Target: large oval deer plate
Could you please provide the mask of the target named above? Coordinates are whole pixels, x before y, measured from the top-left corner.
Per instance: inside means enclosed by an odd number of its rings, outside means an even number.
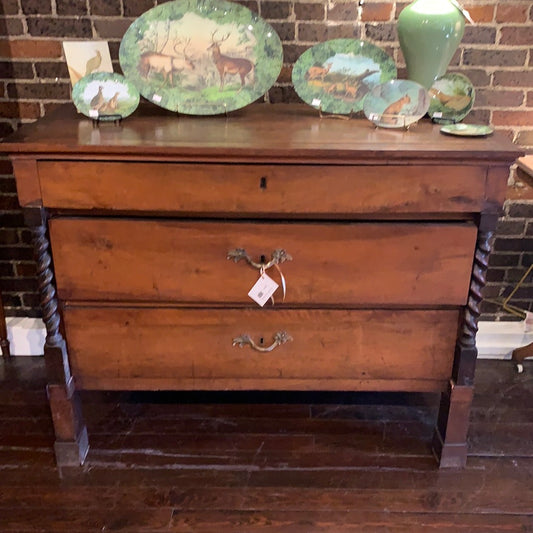
[[[121,42],[119,54],[120,64],[125,75],[138,89],[142,96],[161,107],[179,113],[199,115],[214,115],[242,108],[262,96],[276,81],[282,66],[282,48],[280,39],[272,27],[245,7],[222,0],[179,0],[162,4],[149,10],[133,22],[126,32]]]
[[[351,39],[335,39],[320,43],[305,51],[298,59],[292,71],[292,80],[296,91],[302,100],[312,106],[327,113],[346,114],[362,110],[363,99],[372,88],[381,83],[396,78],[397,71],[393,59],[380,48],[368,42]]]

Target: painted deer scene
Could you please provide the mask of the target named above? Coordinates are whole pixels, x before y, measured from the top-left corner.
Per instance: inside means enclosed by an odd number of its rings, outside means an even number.
[[[138,44],[141,53],[138,64],[138,73],[144,81],[156,87],[202,92],[213,99],[221,98],[228,92],[233,94],[254,86],[256,61],[254,52],[256,39],[252,31],[243,25],[229,24],[222,25],[202,18],[193,13],[188,13],[178,21],[153,21]]]
[[[337,53],[320,64],[311,65],[305,74],[305,78],[309,87],[333,97],[338,100],[353,102],[361,100],[373,86],[380,83],[381,71],[380,65],[369,58],[352,54]]]

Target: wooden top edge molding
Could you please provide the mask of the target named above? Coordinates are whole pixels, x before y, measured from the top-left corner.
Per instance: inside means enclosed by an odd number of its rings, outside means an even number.
[[[179,115],[151,106],[140,107],[136,113],[119,124],[105,123],[95,126],[91,120],[77,114],[73,106],[67,103],[35,123],[24,126],[0,145],[0,152],[14,154],[81,154],[126,156],[131,155],[170,157],[186,160],[200,157],[206,161],[219,159],[241,161],[254,160],[289,162],[338,161],[344,164],[378,156],[382,162],[441,158],[450,162],[479,160],[512,162],[525,153],[499,132],[485,138],[469,138],[448,136],[440,133],[440,127],[425,119],[409,130],[377,128],[367,120],[356,119],[322,118],[309,106],[298,104],[255,104],[225,116],[198,117]]]

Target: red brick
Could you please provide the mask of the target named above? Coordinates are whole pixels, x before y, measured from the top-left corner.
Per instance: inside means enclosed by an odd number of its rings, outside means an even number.
[[[13,173],[13,168],[10,160],[5,157],[1,157],[3,158],[0,158],[0,175],[9,175]]]
[[[36,265],[33,263],[17,263],[15,266],[16,274],[17,276],[24,277],[30,277],[35,276],[36,272]]]
[[[95,20],[94,23],[96,33],[99,37],[104,39],[111,38],[121,39],[124,34],[131,24],[134,19],[125,19],[116,17],[118,18],[101,19]]]
[[[387,2],[378,2],[376,3],[368,3],[364,4],[362,12],[362,20],[366,22],[370,21],[375,22],[388,21],[392,19],[393,13],[394,4]]]
[[[38,103],[30,102],[0,102],[0,118],[20,118],[35,119],[40,117],[40,106]]]
[[[528,107],[533,107],[533,91],[528,91],[527,95],[527,99],[526,103]]]
[[[0,39],[0,57],[7,58],[26,58],[30,59],[37,58],[61,58],[62,54],[61,41],[42,39],[14,39],[16,40]]]
[[[0,210],[11,211],[16,210],[20,208],[18,201],[17,195],[2,195],[0,198]]]
[[[524,66],[527,58],[527,50],[515,50],[487,49],[480,49],[468,48],[464,50],[463,59],[464,65],[473,66],[502,66],[506,67],[515,66]]]
[[[533,44],[533,28],[530,26],[509,26],[501,28],[501,33],[500,44],[509,45],[529,45]]]
[[[518,2],[514,3],[506,4],[501,3],[497,5],[496,10],[496,22],[526,22],[528,17],[528,9],[531,2]]]
[[[484,4],[481,5],[463,4],[470,14],[475,23],[488,22],[492,22],[494,19],[494,5]]]
[[[533,87],[533,71],[518,70],[520,71],[496,71],[494,74],[494,78],[493,85],[496,87],[526,87],[528,88]]]
[[[492,116],[493,120],[492,122],[496,126],[533,126],[533,111],[494,111]]]
[[[327,19],[331,21],[355,21],[357,18],[357,6],[353,3],[338,3],[332,5],[331,9],[328,9],[327,15]]]
[[[524,100],[524,91],[519,91],[487,89],[483,90],[477,90],[475,98],[475,105],[481,107],[517,107],[521,106]]]
[[[298,3],[294,3],[294,9],[297,21],[306,20],[312,20],[321,21],[325,20],[325,9],[323,4]]]
[[[277,80],[278,83],[291,83],[292,77],[292,67],[290,66],[284,65],[281,70]]]
[[[85,17],[51,17],[34,16],[26,18],[29,33],[33,36],[40,37],[55,37],[92,38],[92,29],[90,20]]]
[[[516,143],[522,146],[533,146],[533,130],[524,130],[519,132],[516,139]]]

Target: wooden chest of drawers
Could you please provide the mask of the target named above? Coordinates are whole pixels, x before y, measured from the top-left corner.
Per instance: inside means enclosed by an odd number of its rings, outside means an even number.
[[[439,392],[443,397],[433,445],[441,466],[462,466],[466,459],[466,439],[476,357],[475,334],[491,236],[504,195],[510,165],[520,153],[501,136],[466,140],[442,136],[437,127],[425,122],[409,131],[377,130],[368,122],[321,119],[308,107],[255,105],[226,117],[177,117],[151,108],[119,124],[94,125],[65,108],[31,127],[23,128],[4,148],[13,159],[20,201],[34,234],[43,312],[48,332],[45,353],[50,376],[48,390],[56,434],[56,455],[59,465],[83,463],[89,444],[76,392],[83,389],[210,390],[374,390]],[[286,280],[286,296],[278,289],[272,302],[261,308],[247,296],[263,267],[269,267],[266,273],[279,283]]]

